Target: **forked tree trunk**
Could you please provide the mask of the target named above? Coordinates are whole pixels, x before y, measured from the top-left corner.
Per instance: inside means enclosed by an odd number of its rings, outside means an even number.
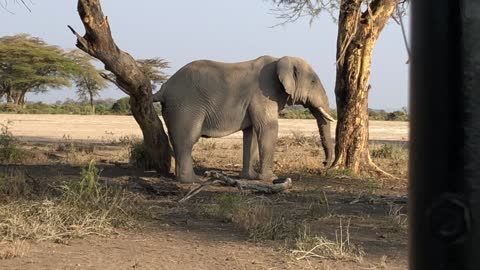
[[[139,125],[142,131],[146,148],[153,160],[154,167],[160,174],[167,174],[170,172],[171,160],[170,149],[167,136],[160,120],[153,106],[152,91],[152,86],[149,80],[144,73],[140,70],[132,56],[118,48],[111,35],[111,31],[107,17],[104,16],[99,0],[78,0],[78,12],[86,30],[86,34],[82,37],[69,26],[72,31],[77,37],[77,47],[82,50],[101,61],[105,64],[105,68],[113,73],[116,77],[115,84],[130,95],[130,102],[133,116]]]
[[[362,12],[362,0],[343,0],[341,5],[338,25],[336,82],[335,89],[338,118],[336,133],[335,158],[332,168],[339,169],[347,169],[356,174],[371,170],[380,171],[371,160],[368,148],[368,94],[372,51],[381,31],[393,13],[397,4],[397,0],[376,0],[369,2],[368,8]]]

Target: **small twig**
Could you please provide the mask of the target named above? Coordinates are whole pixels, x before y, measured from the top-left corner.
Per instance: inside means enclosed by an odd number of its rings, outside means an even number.
[[[180,200],[179,199],[179,203],[182,203],[188,200],[200,192],[200,191],[209,186],[212,185],[216,184],[220,182],[219,180],[210,180],[192,189]]]

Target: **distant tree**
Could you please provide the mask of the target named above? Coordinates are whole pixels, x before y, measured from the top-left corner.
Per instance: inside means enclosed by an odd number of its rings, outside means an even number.
[[[374,171],[383,174],[387,174],[376,166],[371,159],[368,148],[368,99],[370,72],[372,52],[380,34],[390,18],[396,17],[400,23],[405,11],[403,4],[406,0],[273,0],[277,8],[275,10],[284,23],[296,21],[299,17],[308,16],[312,20],[317,17],[323,12],[328,12],[332,15],[334,11],[339,10],[338,21],[337,51],[336,58],[336,79],[335,90],[338,119],[336,131],[335,160],[331,167],[339,169],[348,169],[355,173]]]
[[[95,107],[94,98],[100,96],[100,91],[108,86],[108,82],[101,75],[102,71],[97,69],[91,62],[95,59],[89,55],[77,49],[69,52],[68,56],[72,58],[81,68],[80,72],[74,77],[74,83],[77,88],[76,92],[80,99],[80,100],[89,102],[91,108],[91,112],[95,115]]]
[[[26,34],[21,34],[13,36],[0,37],[0,95],[5,95],[8,103],[12,103],[18,105],[24,105],[26,92],[32,92],[39,93],[52,89],[71,86],[71,80],[75,74],[80,73],[80,68],[73,60],[66,56],[65,52],[57,46],[49,45],[39,38],[30,36]]]
[[[169,63],[165,60],[160,58],[148,58],[146,59],[136,59],[135,61],[138,67],[143,74],[149,79],[152,86],[152,90],[156,90],[158,87],[160,85],[168,79],[168,75],[166,74],[164,70],[169,67]],[[100,74],[105,79],[118,86],[117,87],[121,90],[127,94],[130,94],[124,90],[121,86],[117,84],[116,80],[117,80],[116,76],[112,73],[106,72]]]
[[[160,58],[150,58],[148,59],[137,59],[136,61],[140,69],[151,81],[153,90],[156,90],[159,85],[163,83],[168,79],[168,75],[163,71],[169,67],[169,63],[165,60]]]
[[[119,114],[131,114],[131,110],[129,100],[131,98],[127,97],[125,97],[120,99],[119,99],[112,105],[111,110],[113,112]]]

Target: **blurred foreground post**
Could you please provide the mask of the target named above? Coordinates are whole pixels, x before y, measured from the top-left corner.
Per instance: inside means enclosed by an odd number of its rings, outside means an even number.
[[[412,54],[410,76],[410,98],[411,120],[410,143],[411,148],[410,163],[409,217],[410,223],[410,269],[415,270],[467,269],[472,270],[480,269],[480,1],[470,0],[457,1],[439,0],[412,1]]]

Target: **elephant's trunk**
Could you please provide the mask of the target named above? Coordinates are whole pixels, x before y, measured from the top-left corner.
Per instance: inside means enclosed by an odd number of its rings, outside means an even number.
[[[331,122],[333,119],[329,114],[325,112],[323,108],[318,107],[309,106],[309,108],[316,120],[319,131],[321,142],[325,155],[325,160],[323,163],[326,167],[330,167],[333,161],[333,157],[334,149],[333,142],[331,136]]]

